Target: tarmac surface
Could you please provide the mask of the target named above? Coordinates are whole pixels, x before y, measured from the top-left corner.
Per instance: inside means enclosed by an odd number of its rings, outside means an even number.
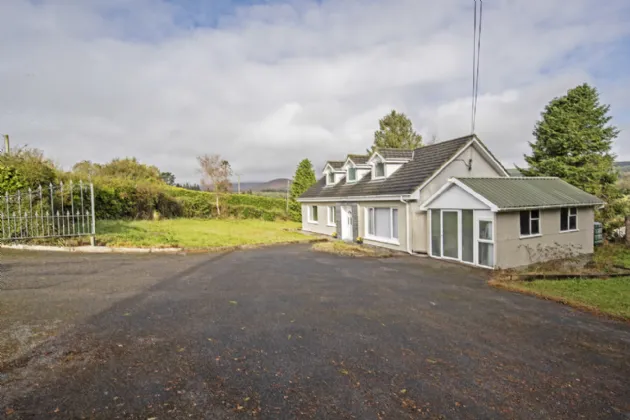
[[[586,314],[553,302],[491,288],[486,283],[487,272],[419,257],[379,259],[348,258],[312,251],[307,244],[216,254],[190,255],[87,255],[2,251],[0,262],[0,419],[55,419],[78,418],[121,419],[229,419],[244,418],[279,419],[402,419],[409,418],[481,419],[569,419],[630,418],[630,325]]]

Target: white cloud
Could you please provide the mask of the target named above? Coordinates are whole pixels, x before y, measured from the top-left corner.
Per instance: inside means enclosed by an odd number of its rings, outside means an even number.
[[[175,173],[182,181],[197,179],[195,156],[205,153],[221,153],[248,180],[291,175],[299,159],[309,157],[318,168],[328,159],[344,157],[347,153],[364,151],[370,144],[379,119],[393,107],[410,115],[419,131],[430,137],[433,133],[443,140],[470,132],[471,49],[472,11],[468,3],[455,0],[357,0],[330,1],[295,0],[239,8],[218,18],[216,27],[177,26],[187,12],[180,7],[157,1],[96,1],[66,2],[14,0],[0,4],[3,23],[0,27],[0,132],[8,132],[15,142],[39,147],[67,168],[82,158],[101,162],[119,156],[133,156]],[[615,47],[630,31],[623,18],[629,14],[627,1],[578,0],[568,8],[562,0],[498,0],[485,3],[477,132],[505,164],[520,163],[536,119],[547,101],[586,80],[601,88],[603,102],[610,103],[619,126],[630,129],[630,103],[624,93],[630,86],[628,77],[602,77],[599,71],[619,54]],[[630,159],[629,134],[623,131],[615,148],[620,157]]]

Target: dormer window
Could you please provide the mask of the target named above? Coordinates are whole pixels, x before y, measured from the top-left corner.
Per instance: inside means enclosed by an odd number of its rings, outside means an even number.
[[[331,172],[327,174],[327,183],[328,185],[332,185],[335,184],[335,176],[333,172]]]
[[[352,167],[348,168],[348,181],[351,182],[355,182],[356,180],[356,169],[355,167]]]
[[[374,173],[374,178],[381,178],[385,177],[385,164],[382,162],[378,162],[375,164]]]

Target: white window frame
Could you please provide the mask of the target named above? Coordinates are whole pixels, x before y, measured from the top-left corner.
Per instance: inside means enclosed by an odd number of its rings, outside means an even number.
[[[461,209],[433,209],[429,208],[427,212],[427,221],[429,230],[428,254],[431,258],[451,260],[472,266],[491,269],[495,269],[497,262],[496,229],[496,217],[488,215],[480,215],[478,210],[473,210],[473,215],[474,225],[473,231],[474,239],[473,262],[464,261],[461,257],[463,252],[462,245],[462,234],[461,213]],[[458,254],[459,258],[455,258],[444,256],[443,251],[443,214],[450,211],[458,211],[458,223],[459,227],[458,238],[458,245],[459,249]],[[486,266],[478,263],[479,256],[478,253],[479,242],[493,243],[493,259],[495,267]],[[439,227],[440,247],[441,247],[439,255],[433,255],[433,244],[431,239],[433,234],[433,226],[432,222],[433,216],[431,210],[437,210],[440,214],[440,223]],[[491,241],[479,238],[479,221],[487,221],[492,223],[492,230],[493,240]]]
[[[308,222],[314,224],[318,224],[318,218],[316,219],[313,218],[314,214],[313,213],[313,209],[319,207],[315,205],[311,205],[309,206],[308,207]],[[319,213],[318,209],[317,208],[317,213]]]
[[[484,217],[480,217],[476,219],[477,223],[476,229],[473,230],[477,232],[476,243],[476,249],[474,250],[475,260],[476,258],[475,264],[481,267],[490,268],[495,268],[492,266],[487,266],[483,264],[479,261],[479,243],[484,243],[493,245],[492,252],[493,256],[492,256],[494,264],[496,264],[496,246],[494,241],[495,239],[495,233],[494,231],[495,223],[493,218]],[[480,238],[480,222],[490,222],[492,226],[492,240],[485,239]],[[530,225],[531,223],[531,218],[530,220]],[[531,224],[530,226],[530,231],[531,229]],[[530,213],[530,219],[531,215]]]
[[[391,244],[400,245],[399,237],[395,239],[393,230],[394,226],[393,219],[394,210],[396,210],[397,216],[397,226],[399,227],[400,220],[399,216],[400,210],[396,207],[366,207],[365,210],[365,231],[364,237],[369,240],[379,242],[387,243]],[[376,209],[389,209],[390,215],[390,237],[388,238],[380,237],[369,233],[370,231],[370,225],[372,225],[372,231],[376,232],[375,231],[374,226],[374,222],[375,218],[372,216],[372,223],[370,223],[370,213],[374,214]],[[395,233],[399,236],[398,232]]]
[[[326,185],[334,185],[335,183],[334,178],[335,180],[335,176],[334,172],[331,171],[326,174]],[[331,183],[330,178],[332,175],[332,181]]]
[[[542,211],[539,209],[535,209],[531,210],[526,210],[529,216],[529,228],[530,234],[522,234],[521,229],[520,220],[520,216],[521,212],[518,213],[519,216],[518,221],[518,226],[520,238],[523,239],[537,237],[542,236],[542,230],[541,215]],[[532,220],[538,220],[538,233],[532,235]],[[538,211],[538,218],[532,218],[532,211]]]
[[[562,233],[576,232],[579,231],[579,227],[578,222],[579,218],[578,217],[579,212],[577,207],[566,207],[560,209],[560,216],[561,220],[560,224],[560,228],[559,232]],[[567,228],[566,230],[562,230],[562,211],[563,209],[567,209]],[[577,226],[573,229],[570,228],[570,221],[571,217],[575,217],[575,226]],[[575,210],[575,214],[573,216],[571,213],[572,208],[573,209]]]
[[[328,206],[327,221],[328,226],[336,226],[336,207],[334,206]]]
[[[373,170],[372,179],[382,179],[386,178],[386,166],[385,162],[381,161],[375,161],[373,166]],[[378,165],[383,165],[383,174],[382,176],[378,176],[376,172],[376,169]]]
[[[356,166],[349,166],[347,169],[347,179],[346,177],[347,183],[353,183],[357,182],[358,175]],[[350,172],[353,168],[355,176],[354,179],[350,179]]]

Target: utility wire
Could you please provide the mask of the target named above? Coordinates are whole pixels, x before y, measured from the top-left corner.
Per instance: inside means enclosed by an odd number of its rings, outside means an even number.
[[[471,108],[471,134],[474,134],[474,126],[475,124],[474,119],[475,97],[475,92],[476,88],[475,84],[476,76],[476,45],[477,23],[477,0],[474,0],[474,11],[473,32],[474,36],[473,41],[473,54],[472,77],[472,90],[471,101],[472,99]]]
[[[482,24],[483,0],[480,0],[479,15],[478,31],[477,42],[476,67],[475,87],[473,113],[473,132],[474,134],[476,120],[477,110],[478,97],[479,87],[479,80],[480,58],[481,38]]]

